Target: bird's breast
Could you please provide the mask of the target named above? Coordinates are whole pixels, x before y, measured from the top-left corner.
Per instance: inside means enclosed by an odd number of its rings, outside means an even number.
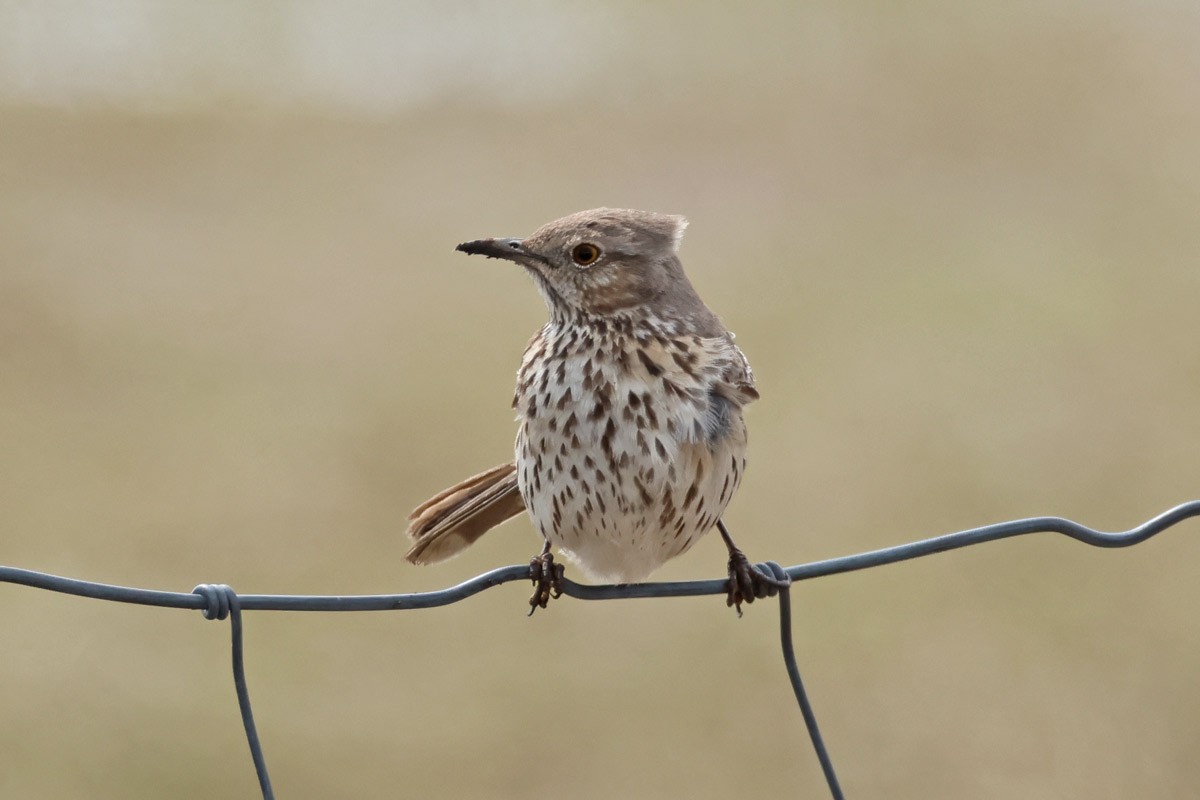
[[[514,405],[521,423],[516,448],[519,485],[532,519],[547,539],[560,546],[595,578],[625,582],[642,579],[667,559],[682,552],[715,523],[737,485],[744,467],[745,429],[740,409],[718,399],[710,389],[716,369],[706,369],[704,350],[699,341],[576,332],[534,338],[519,371]]]

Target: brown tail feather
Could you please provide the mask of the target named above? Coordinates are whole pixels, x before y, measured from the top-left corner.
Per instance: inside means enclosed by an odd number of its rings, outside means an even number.
[[[409,562],[422,565],[439,562],[457,554],[493,527],[520,513],[525,508],[518,488],[515,463],[507,463],[493,468],[465,480],[439,493],[412,511],[407,534],[416,541],[405,557]]]

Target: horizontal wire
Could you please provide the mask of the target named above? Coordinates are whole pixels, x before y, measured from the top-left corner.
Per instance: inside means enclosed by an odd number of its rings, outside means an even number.
[[[1122,532],[1102,532],[1060,517],[1037,517],[989,525],[886,548],[788,567],[784,571],[795,582],[895,563],[963,547],[1035,533],[1057,533],[1093,546],[1109,548],[1133,546],[1191,517],[1200,516],[1200,500],[1183,503],[1130,530]],[[528,564],[498,568],[443,590],[415,593],[363,595],[294,595],[238,594],[242,610],[307,611],[376,611],[432,608],[458,602],[493,587],[531,578]],[[98,583],[0,565],[0,581],[56,592],[114,602],[202,610],[207,602],[197,594],[160,591]],[[726,579],[618,585],[584,585],[566,578],[562,583],[563,593],[578,599],[591,600],[696,596],[726,594]]]

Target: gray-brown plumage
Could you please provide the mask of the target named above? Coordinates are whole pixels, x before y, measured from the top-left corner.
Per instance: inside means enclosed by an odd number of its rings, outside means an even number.
[[[446,490],[412,511],[409,533],[416,542],[406,557],[415,564],[433,563],[456,554],[494,526],[526,509],[544,539],[543,564],[550,565],[549,547],[556,546],[594,580],[625,583],[643,580],[665,561],[688,550],[698,538],[716,525],[745,472],[746,432],[742,408],[758,397],[749,363],[715,314],[702,302],[686,276],[676,253],[687,222],[681,217],[641,211],[602,208],[574,214],[545,225],[525,239],[482,239],[457,246],[463,252],[514,261],[532,275],[549,308],[550,319],[528,344],[518,373],[513,405],[520,423],[514,463],[498,466]],[[721,526],[731,553],[730,602],[748,601],[765,589]],[[531,602],[544,606],[549,590],[545,585]],[[547,568],[544,583],[552,583],[555,573]]]

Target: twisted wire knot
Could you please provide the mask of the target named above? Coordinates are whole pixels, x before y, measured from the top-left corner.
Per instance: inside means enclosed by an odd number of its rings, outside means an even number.
[[[191,592],[205,599],[206,605],[202,610],[204,618],[208,620],[224,620],[229,616],[231,609],[237,602],[236,592],[228,585],[222,584],[199,584]]]
[[[785,588],[790,587],[792,581],[789,575],[781,565],[774,561],[769,561],[755,565],[757,570],[774,578],[778,583],[777,588]]]

